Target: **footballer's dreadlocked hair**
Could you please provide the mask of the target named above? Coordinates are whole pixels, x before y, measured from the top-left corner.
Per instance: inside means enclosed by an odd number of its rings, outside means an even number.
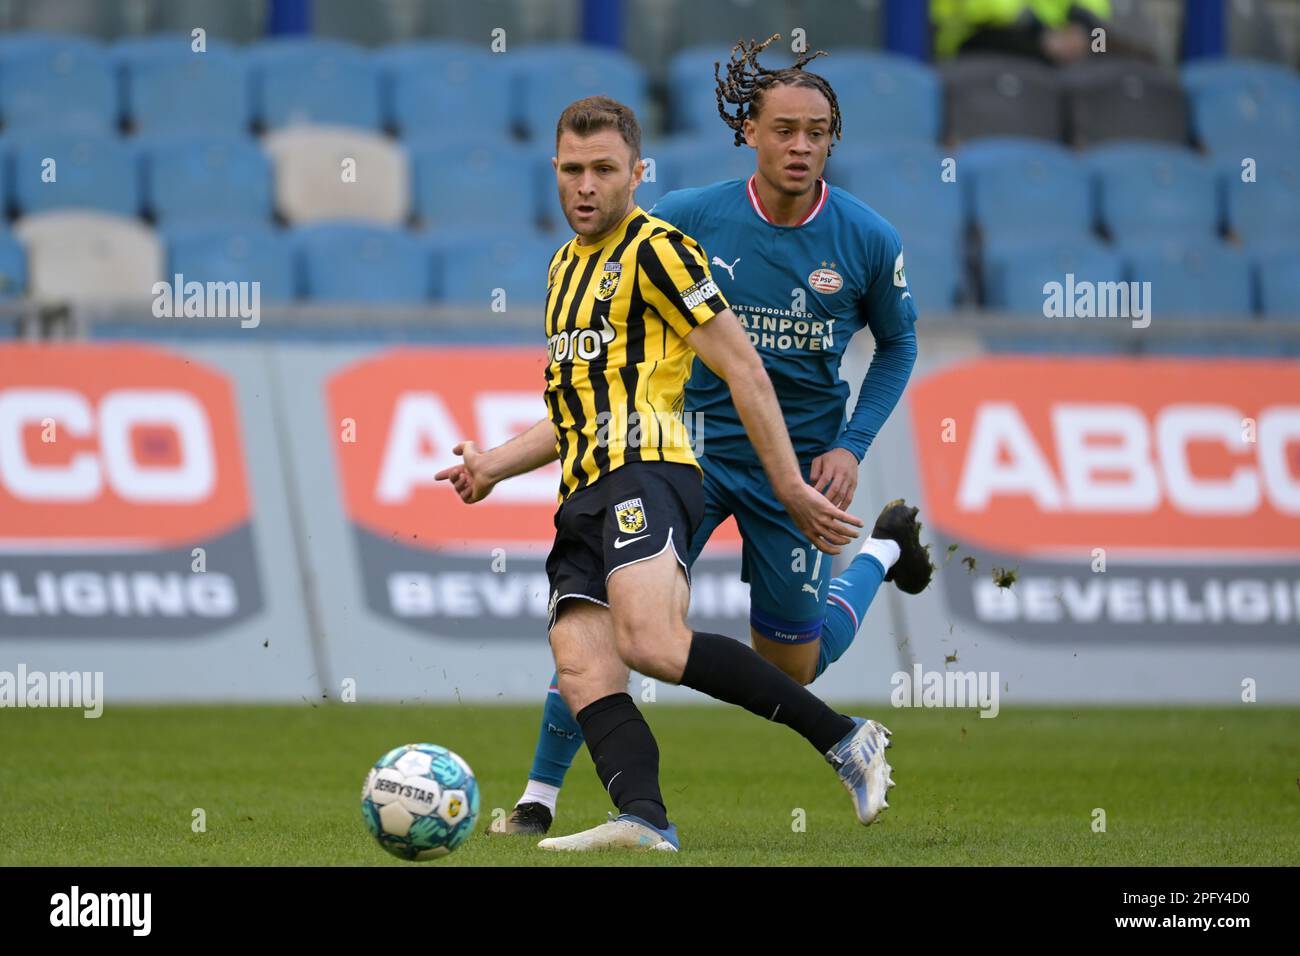
[[[831,146],[841,137],[842,120],[836,96],[829,82],[821,76],[804,70],[804,66],[817,57],[826,55],[825,51],[801,54],[792,67],[769,71],[758,64],[758,54],[776,40],[780,39],[780,34],[775,34],[760,44],[751,39],[748,44],[742,39],[732,49],[730,59],[725,68],[725,77],[720,74],[722,63],[715,62],[716,97],[720,117],[734,132],[734,144],[739,146],[744,144],[743,124],[746,118],[757,118],[766,91],[775,86],[792,85],[815,89],[825,96],[831,108],[830,130]],[[727,103],[736,106],[735,114],[727,112]]]

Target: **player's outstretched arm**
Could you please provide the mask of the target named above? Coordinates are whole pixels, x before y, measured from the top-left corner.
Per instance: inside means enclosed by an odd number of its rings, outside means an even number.
[[[541,419],[522,434],[499,446],[486,452],[480,452],[472,441],[461,442],[452,449],[455,454],[462,456],[463,462],[436,473],[435,480],[448,480],[465,503],[474,503],[486,497],[498,482],[546,465],[558,458],[558,449],[553,425],[548,419]]]
[[[796,525],[818,549],[835,555],[857,535],[853,529],[863,527],[862,521],[838,508],[802,478],[775,392],[759,356],[731,310],[727,309],[691,331],[686,340],[710,369],[727,382],[737,410],[777,496]]]

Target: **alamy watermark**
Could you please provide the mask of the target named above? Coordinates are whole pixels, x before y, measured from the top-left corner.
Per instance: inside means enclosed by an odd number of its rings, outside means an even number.
[[[1133,328],[1147,328],[1151,320],[1151,285],[1150,281],[1134,282],[1076,280],[1074,273],[1066,273],[1065,282],[1049,281],[1043,285],[1044,304],[1043,315],[1048,318],[1129,318]]]
[[[595,419],[596,428],[595,446],[613,451],[624,452],[629,449],[689,450],[696,456],[704,453],[704,413],[671,411],[644,413],[637,411],[628,412],[620,406],[609,412],[599,412]]]
[[[51,910],[49,921],[52,927],[116,927],[129,928],[134,936],[148,936],[151,931],[151,914],[152,894],[148,892],[97,893],[81,891],[79,885],[72,885],[68,893],[57,893],[50,897]]]
[[[897,671],[891,677],[891,703],[896,708],[913,707],[980,708],[980,718],[997,717],[1000,709],[999,688],[1000,674],[996,671],[924,671],[920,663],[915,663],[911,672]]]
[[[101,717],[103,710],[103,672],[28,671],[25,664],[19,663],[16,672],[0,670],[0,707],[33,708],[61,708],[84,709],[84,717],[91,719]]]
[[[260,323],[260,281],[185,281],[182,274],[175,273],[171,282],[161,281],[154,283],[150,290],[153,297],[152,314],[157,318],[240,318],[241,328],[256,328]]]

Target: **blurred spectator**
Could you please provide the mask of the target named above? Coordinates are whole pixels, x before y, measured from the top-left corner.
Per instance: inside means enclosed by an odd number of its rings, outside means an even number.
[[[969,53],[990,53],[1032,57],[1053,65],[1073,64],[1089,54],[1093,29],[1106,25],[1111,16],[1111,0],[931,0],[930,13],[934,31],[934,49],[940,58]],[[1108,37],[1108,52],[1121,52],[1127,56],[1150,56],[1149,51],[1124,43],[1124,51],[1115,50],[1116,38]]]

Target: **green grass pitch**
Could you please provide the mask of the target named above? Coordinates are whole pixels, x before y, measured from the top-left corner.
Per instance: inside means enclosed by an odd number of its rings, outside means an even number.
[[[823,760],[791,731],[729,708],[642,705],[661,745],[663,791],[683,841],[683,853],[563,855],[540,852],[529,839],[484,836],[494,808],[512,806],[525,781],[539,715],[538,706],[322,706],[109,707],[100,719],[84,719],[79,711],[9,710],[0,715],[0,865],[608,865],[1215,865],[1300,864],[1300,711],[1245,704],[1231,709],[1004,709],[996,719],[981,719],[975,711],[852,709],[882,718],[895,733],[891,757],[898,785],[881,823],[866,829],[856,823],[847,795]],[[445,861],[411,864],[391,858],[372,842],[361,820],[358,793],[367,768],[391,746],[420,740],[448,745],[472,763],[482,788],[483,805],[475,836]],[[584,749],[570,774],[553,833],[573,832],[603,820],[609,805]],[[206,833],[192,832],[193,809],[206,813]],[[1105,810],[1105,833],[1093,832],[1094,808]]]

